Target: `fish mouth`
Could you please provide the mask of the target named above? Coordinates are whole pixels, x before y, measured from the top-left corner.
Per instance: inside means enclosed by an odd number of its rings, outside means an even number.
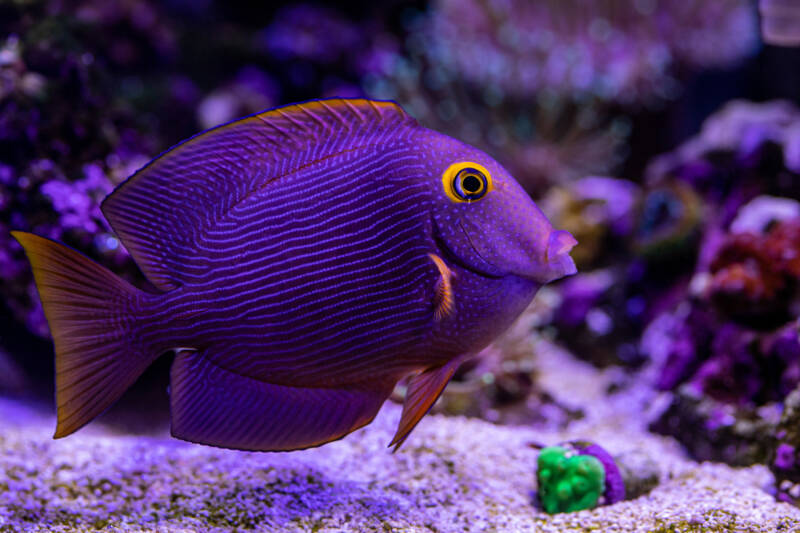
[[[475,242],[473,237],[474,233],[468,231],[463,219],[458,219],[458,224],[472,252],[468,261],[465,257],[464,262],[472,263],[471,270],[485,277],[496,278],[511,276],[531,280],[540,284],[544,284],[569,275],[575,274],[577,270],[568,252],[578,243],[568,231],[551,229],[544,252],[544,258],[537,259],[528,252],[525,260],[519,261],[514,257],[506,259],[501,255],[498,259],[507,265],[504,269],[497,265],[497,258],[494,262],[489,258],[493,255],[490,247],[488,258],[486,254],[487,248],[481,246]],[[526,251],[530,248],[523,243],[518,243],[520,251]]]
[[[573,259],[569,254],[573,247],[577,245],[578,241],[568,232],[564,230],[553,230],[548,239],[548,245],[545,257],[548,266],[544,274],[545,278],[543,282],[547,283],[554,280],[577,273],[577,269]]]
[[[513,261],[509,262],[511,268],[498,266],[487,257],[487,250],[476,243],[472,234],[467,229],[462,218],[458,218],[455,222],[463,239],[460,243],[447,241],[435,219],[433,219],[433,241],[443,257],[463,269],[487,279],[497,279],[512,277],[529,280],[542,284],[576,273],[575,265],[568,252],[577,242],[568,232],[561,230],[552,230],[549,236],[547,246],[543,254],[543,258],[537,261],[533,258],[515,265]]]

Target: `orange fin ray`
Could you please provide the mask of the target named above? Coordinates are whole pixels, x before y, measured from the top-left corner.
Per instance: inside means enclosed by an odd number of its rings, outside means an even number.
[[[88,423],[116,401],[134,382],[159,353],[139,353],[130,347],[131,330],[124,324],[132,322],[128,314],[139,291],[111,272],[74,250],[56,242],[28,233],[15,231],[11,234],[23,247],[32,267],[36,284],[55,345],[57,422],[55,438],[67,436]]]
[[[410,380],[401,418],[395,434],[389,446],[394,446],[393,452],[396,452],[422,418],[430,409],[439,397],[461,363],[462,358],[455,358],[443,366],[430,368],[415,376]]]
[[[439,271],[440,275],[436,285],[436,289],[434,297],[434,320],[439,321],[450,315],[454,309],[454,295],[452,285],[452,280],[455,276],[455,273],[451,271],[444,261],[437,254],[429,253],[428,255],[434,263]]]

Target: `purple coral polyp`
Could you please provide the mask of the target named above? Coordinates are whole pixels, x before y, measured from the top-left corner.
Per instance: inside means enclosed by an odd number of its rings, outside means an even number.
[[[794,447],[786,443],[782,443],[777,446],[775,455],[774,464],[775,467],[780,469],[787,470],[793,468],[795,465],[795,461],[796,451]]]
[[[611,454],[602,447],[594,442],[582,441],[571,441],[566,445],[575,450],[580,455],[589,455],[598,459],[603,466],[605,471],[605,489],[599,504],[602,505],[610,505],[624,500],[626,493],[624,479],[622,473]]]

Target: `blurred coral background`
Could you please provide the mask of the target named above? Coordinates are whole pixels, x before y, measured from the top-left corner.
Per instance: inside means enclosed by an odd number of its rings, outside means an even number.
[[[599,0],[456,0],[314,3],[236,3],[208,0],[75,0],[16,0],[0,3],[0,393],[48,403],[52,394],[53,366],[48,332],[25,257],[8,231],[25,230],[65,242],[137,284],[143,278],[98,210],[100,201],[131,173],[177,142],[201,130],[277,105],[322,97],[357,96],[395,100],[423,124],[486,150],[510,170],[558,226],[571,231],[581,243],[573,252],[581,273],[545,291],[521,324],[460,371],[437,409],[501,422],[562,421],[581,416],[546,397],[536,386],[535,356],[515,342],[536,330],[598,366],[620,368],[620,386],[638,379],[669,395],[665,411],[653,421],[652,429],[676,436],[695,457],[741,464],[767,460],[772,445],[757,436],[776,432],[783,400],[800,382],[797,291],[800,261],[800,49],[763,43],[758,6],[749,0]],[[113,413],[145,400],[160,407],[165,420],[168,357],[161,359]],[[738,431],[730,419],[758,421],[746,432]],[[148,423],[133,416],[126,426],[146,428]]]

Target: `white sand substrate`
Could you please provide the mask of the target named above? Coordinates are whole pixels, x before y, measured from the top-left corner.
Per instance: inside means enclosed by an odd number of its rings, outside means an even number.
[[[387,447],[400,415],[400,408],[388,402],[372,424],[337,442],[319,448],[289,453],[246,453],[190,444],[170,438],[166,431],[155,437],[117,435],[96,422],[66,439],[51,440],[54,419],[19,402],[0,399],[0,531],[167,531],[460,532],[685,532],[714,531],[777,532],[800,531],[800,510],[770,497],[771,473],[763,466],[735,469],[719,464],[698,464],[688,459],[674,441],[645,431],[643,410],[658,399],[644,388],[632,387],[626,394],[606,399],[602,391],[612,376],[577,361],[543,340],[536,343],[542,380],[561,401],[583,407],[588,416],[562,431],[494,425],[483,420],[428,415],[399,452],[393,455]],[[536,450],[529,443],[551,444],[576,438],[596,440],[614,454],[630,451],[643,452],[658,462],[662,481],[652,492],[637,499],[582,512],[549,516],[534,506]]]

